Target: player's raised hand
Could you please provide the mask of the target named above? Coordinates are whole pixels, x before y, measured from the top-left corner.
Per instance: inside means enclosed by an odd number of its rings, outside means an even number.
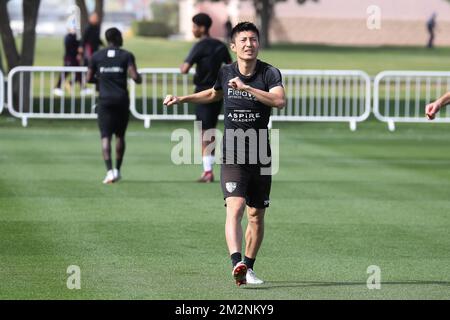
[[[439,103],[436,101],[427,105],[425,109],[426,115],[429,120],[433,120],[434,119],[437,112],[439,111],[440,107]]]
[[[232,89],[243,90],[245,89],[249,86],[245,84],[244,84],[240,78],[238,77],[236,77],[228,81],[228,86],[234,88]]]
[[[164,100],[163,104],[167,106],[171,106],[175,104],[178,104],[179,102],[179,98],[177,96],[167,95]]]

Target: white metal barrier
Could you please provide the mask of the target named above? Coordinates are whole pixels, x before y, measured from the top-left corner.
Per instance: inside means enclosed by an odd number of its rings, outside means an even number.
[[[351,131],[356,130],[356,124],[367,119],[370,115],[371,91],[371,82],[369,77],[365,72],[357,70],[281,70],[286,94],[287,102],[286,106],[283,110],[273,109],[271,121],[302,121],[325,122],[349,122]]]
[[[450,90],[450,72],[416,71],[385,71],[378,74],[375,78],[374,82],[373,105],[373,110],[375,117],[379,120],[387,123],[390,131],[395,131],[395,122],[405,122],[414,123],[429,122],[425,116],[425,106],[446,92]],[[448,107],[437,114],[434,122],[439,122],[450,123],[450,113]]]
[[[283,75],[287,104],[283,110],[274,109],[270,121],[308,121],[349,122],[352,130],[356,129],[357,122],[364,121],[370,114],[371,93],[369,76],[362,71],[350,70],[281,70]],[[22,66],[12,69],[8,76],[8,107],[11,114],[21,119],[25,127],[29,118],[67,119],[95,119],[95,91],[92,86],[87,86],[91,91],[88,96],[81,93],[85,83],[86,67],[36,67]],[[177,68],[147,68],[139,70],[143,77],[143,84],[138,86],[130,80],[130,109],[133,116],[144,121],[145,127],[149,127],[151,119],[166,120],[195,120],[195,113],[192,105],[186,104],[167,108],[162,105],[163,98],[169,93],[177,95],[185,95],[193,92],[193,69],[188,75],[182,75]],[[58,96],[54,95],[58,77],[61,77],[62,88]],[[77,83],[77,74],[82,85]],[[218,117],[223,120],[223,114]]]
[[[0,114],[1,114],[4,108],[5,101],[4,98],[4,90],[5,86],[4,77],[1,71],[0,74]]]
[[[86,83],[87,67],[46,67],[20,66],[12,69],[8,75],[8,110],[14,116],[22,119],[22,125],[27,127],[28,118],[64,119],[95,119],[97,116],[94,110],[95,106],[96,94],[94,86]],[[61,83],[60,87],[57,87],[58,81],[58,77],[60,77]]]
[[[162,103],[167,94],[180,95],[186,95],[193,92],[193,70],[188,74],[181,74],[178,68],[143,68],[138,70],[142,77],[142,84],[136,85],[134,81],[130,81],[130,110],[133,116],[138,119],[143,120],[145,128],[150,128],[150,120],[195,120],[195,114],[189,111],[188,103],[185,103],[181,106],[176,105],[170,108],[164,107]]]
[[[279,111],[274,109],[271,121],[312,121],[349,122],[351,130],[356,130],[356,123],[367,119],[370,114],[371,93],[370,88],[371,84],[369,76],[362,71],[348,70],[281,70],[283,76],[287,102],[286,108]],[[166,94],[183,95],[191,93],[193,89],[192,79],[191,75],[181,75],[178,69],[170,68],[146,68],[139,70],[143,77],[143,82],[139,90],[133,82],[130,87],[131,97],[131,112],[135,117],[144,121],[144,126],[148,128],[152,119],[189,120],[195,119],[195,115],[187,103],[171,108],[162,107],[162,100]],[[223,120],[223,115],[219,115],[219,119]]]

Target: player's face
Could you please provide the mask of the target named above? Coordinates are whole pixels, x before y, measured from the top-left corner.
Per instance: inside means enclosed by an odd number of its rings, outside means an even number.
[[[242,60],[246,60],[249,61],[257,59],[259,48],[259,42],[258,37],[256,33],[252,31],[243,31],[236,35],[233,43],[231,43],[231,50],[236,53],[237,57]]]
[[[192,25],[192,32],[194,36],[194,37],[199,38],[204,34],[204,26],[199,26],[194,23]]]

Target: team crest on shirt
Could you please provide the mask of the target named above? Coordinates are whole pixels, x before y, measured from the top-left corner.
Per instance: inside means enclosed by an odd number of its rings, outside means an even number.
[[[237,186],[237,182],[227,182],[226,184],[226,188],[229,193],[231,193],[235,190]]]
[[[107,57],[112,58],[116,57],[115,56],[115,52],[116,54],[115,50],[108,50],[107,53]]]

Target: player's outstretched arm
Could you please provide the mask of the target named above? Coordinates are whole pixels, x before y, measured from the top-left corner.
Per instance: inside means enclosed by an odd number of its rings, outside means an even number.
[[[230,80],[228,84],[231,87],[235,89],[245,91],[253,95],[259,101],[265,105],[276,108],[280,109],[284,108],[286,103],[284,87],[280,86],[275,87],[269,90],[269,92],[254,88],[250,86],[245,84],[241,81],[239,77],[237,77]]]
[[[444,106],[450,102],[450,92],[445,93],[445,94],[435,101],[429,104],[425,107],[425,111],[426,115],[429,120],[434,120],[435,116],[440,109]]]
[[[180,67],[180,72],[183,74],[187,74],[192,66],[193,65],[188,64],[190,63],[184,62]]]
[[[130,76],[136,83],[141,84],[142,82],[142,78],[140,74],[139,74],[137,70],[136,65],[132,64],[128,66],[128,73]]]
[[[185,96],[179,96],[181,97],[171,95],[167,95],[164,100],[163,105],[170,106],[181,103],[188,102],[200,104],[209,104],[221,100],[223,97],[223,91],[219,90],[214,90],[216,89],[212,88],[197,93]]]

